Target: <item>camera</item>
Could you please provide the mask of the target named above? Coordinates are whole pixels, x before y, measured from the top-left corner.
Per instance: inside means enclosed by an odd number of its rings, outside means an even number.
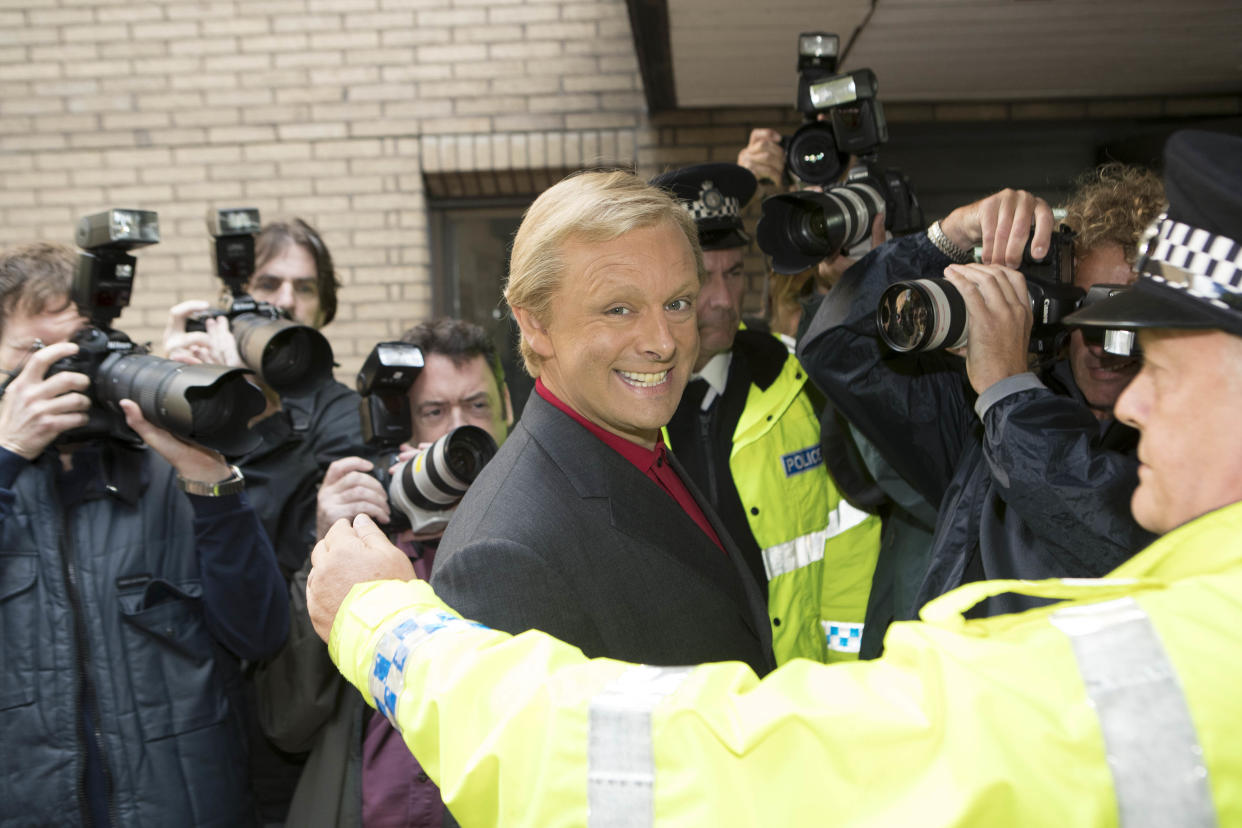
[[[794,274],[815,266],[820,260],[833,257],[866,239],[876,216],[884,212],[886,227],[896,233],[905,233],[923,227],[922,211],[906,176],[896,169],[883,170],[873,163],[868,162],[852,168],[844,184],[827,188],[823,192],[807,191],[773,195],[763,201],[761,217],[756,228],[757,241],[763,252],[770,256],[775,273]]]
[[[245,286],[254,272],[254,252],[255,236],[260,230],[259,210],[252,208],[208,210],[207,219],[208,231],[212,238],[212,256],[217,275],[231,292],[230,308],[197,314],[187,320],[186,330],[203,331],[208,318],[223,317],[228,319],[242,361],[279,394],[302,394],[330,378],[335,358],[326,337],[314,328],[291,321],[286,314],[268,303],[256,301],[245,292]]]
[[[91,322],[72,336],[80,351],[51,365],[48,375],[64,371],[80,372],[90,379],[89,395],[93,403],[85,426],[63,433],[56,442],[61,445],[108,437],[138,445],[142,441],[127,427],[118,401],[128,398],[135,401],[148,421],[176,435],[229,455],[241,454],[256,447],[260,438],[246,426],[265,406],[264,394],[244,379],[247,371],[214,366],[186,364],[149,355],[146,349],[110,325],[130,301],[137,260],[128,251],[159,242],[158,217],[153,211],[112,209],[80,219],[75,239],[83,249],[72,289],[72,299]]]
[[[804,123],[793,136],[783,142],[786,150],[788,174],[806,184],[825,186],[837,180],[847,164],[850,155],[863,156],[872,153],[888,140],[888,130],[881,103],[877,100],[878,83],[874,72],[866,68],[836,75],[839,43],[838,35],[822,32],[804,32],[799,35],[797,68],[799,78],[795,106],[804,117]]]
[[[888,140],[888,129],[877,94],[879,81],[869,68],[837,75],[838,36],[822,32],[806,32],[799,34],[797,109],[804,115],[804,123],[791,138],[781,140],[786,150],[786,170],[792,178],[824,190],[773,195],[764,200],[756,234],[759,246],[772,260],[773,269],[780,274],[796,274],[867,239],[874,217],[884,212],[886,228],[898,235],[923,227],[923,216],[908,178],[897,169],[882,169],[874,163],[877,149]],[[841,184],[836,184],[852,155],[860,159]]]
[[[941,277],[897,282],[886,289],[880,298],[876,313],[877,328],[881,338],[893,351],[904,352],[963,347],[967,343],[968,317],[961,295],[951,283]],[[1074,285],[1073,256],[1073,232],[1063,226],[1052,234],[1050,252],[1041,260],[1032,259],[1028,240],[1019,269],[1025,279],[1033,313],[1030,352],[1043,355],[1052,354],[1060,347],[1067,332],[1060,320],[1085,304],[1091,304],[1126,287],[1118,285],[1098,285],[1086,292]],[[1122,347],[1118,338],[1114,336],[1115,347]],[[1098,335],[1102,341],[1106,334],[1101,330]]]
[[[490,434],[479,426],[461,425],[434,441],[428,448],[396,466],[391,473],[377,467],[376,476],[387,491],[391,510],[391,519],[386,531],[397,533],[408,527],[418,534],[440,533],[446,527],[458,503],[486,464],[497,452],[497,444]]]
[[[393,534],[409,528],[422,535],[441,531],[447,524],[455,507],[483,467],[495,454],[497,446],[490,434],[476,426],[464,425],[435,440],[429,448],[396,466],[390,475],[383,463],[377,463],[374,474],[388,493],[391,517],[386,530]],[[411,414],[408,392],[425,364],[421,350],[412,344],[401,342],[381,342],[374,347],[357,375],[356,386],[362,397],[360,408],[364,439],[368,446],[379,449],[393,449],[412,436]]]

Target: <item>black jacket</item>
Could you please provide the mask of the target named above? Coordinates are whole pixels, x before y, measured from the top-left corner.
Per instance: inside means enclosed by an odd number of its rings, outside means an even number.
[[[1109,572],[1152,539],[1129,515],[1129,499],[1137,483],[1134,432],[1114,422],[1103,429],[1079,396],[1065,363],[1058,363],[1043,377],[1046,387],[1023,390],[996,401],[980,420],[973,408],[975,400],[960,359],[944,352],[897,356],[887,353],[877,334],[873,315],[881,292],[896,280],[939,277],[950,261],[920,233],[882,245],[849,270],[821,306],[798,350],[810,376],[844,415],[876,446],[886,461],[930,503],[939,504],[938,520],[923,584],[914,604],[898,617],[913,617],[923,603],[968,581],[1000,578],[1097,577]],[[1039,602],[1009,594],[987,600],[982,614],[1019,611]]]

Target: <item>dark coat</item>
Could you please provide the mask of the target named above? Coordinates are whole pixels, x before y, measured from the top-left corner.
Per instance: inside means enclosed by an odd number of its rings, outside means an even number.
[[[763,675],[773,667],[770,634],[762,592],[718,519],[674,460],[674,465],[729,551],[725,555],[667,493],[619,454],[565,414],[533,392],[516,429],[466,493],[440,543],[431,581],[438,595],[463,615],[514,635],[534,627],[579,647],[587,654],[655,665],[674,665],[739,660]]]
[[[923,603],[970,580],[1015,578],[1098,577],[1106,574],[1152,540],[1131,518],[1128,501],[1137,484],[1134,431],[1114,422],[1103,429],[1079,395],[1066,364],[1060,362],[1042,376],[1047,387],[1018,391],[994,403],[981,421],[973,409],[975,399],[960,358],[941,352],[895,356],[886,352],[876,332],[875,309],[882,291],[896,280],[939,277],[949,262],[921,233],[885,244],[852,267],[826,298],[797,349],[809,375],[840,412],[868,438],[892,467],[929,503],[939,504],[938,523],[914,605],[898,611],[898,618],[912,618]],[[986,600],[983,614],[1018,611],[1043,602],[1008,594]]]

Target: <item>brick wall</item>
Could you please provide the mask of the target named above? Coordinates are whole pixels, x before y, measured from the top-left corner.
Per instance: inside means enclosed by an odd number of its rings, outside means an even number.
[[[791,112],[783,108],[678,112],[647,117],[624,0],[155,0],[0,0],[0,245],[37,237],[70,241],[77,217],[114,205],[159,210],[164,242],[140,252],[138,292],[119,324],[136,339],[158,339],[168,306],[185,298],[214,296],[204,219],[208,206],[257,206],[267,219],[298,214],[318,226],[333,253],[344,285],[337,319],[327,330],[347,379],[373,343],[430,314],[432,306],[425,174],[570,168],[595,163],[634,164],[643,175],[702,160],[733,160],[754,125],[792,126]],[[1239,98],[1167,101],[889,106],[890,122],[1064,119],[1238,114]],[[751,264],[753,285],[762,281],[757,256]]]

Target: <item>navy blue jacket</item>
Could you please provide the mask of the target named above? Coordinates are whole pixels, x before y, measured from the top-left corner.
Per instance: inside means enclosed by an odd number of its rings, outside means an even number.
[[[873,443],[886,461],[930,503],[939,505],[938,522],[915,604],[896,615],[910,619],[925,602],[968,581],[987,579],[1103,576],[1153,539],[1130,516],[1129,500],[1138,482],[1134,432],[1118,423],[1100,424],[1081,399],[1066,363],[1060,361],[1038,380],[1031,374],[1009,379],[999,395],[988,388],[986,409],[980,419],[961,358],[942,352],[893,356],[878,338],[873,314],[885,287],[900,280],[941,276],[950,261],[920,233],[881,245],[847,271],[822,304],[797,351],[809,375],[844,416]],[[1002,594],[982,605],[981,614],[1019,611],[1039,603],[1037,599]]]
[[[174,470],[154,452],[111,445],[74,454],[74,474],[60,473],[58,456],[49,451],[33,463],[0,449],[0,735],[0,823],[80,825],[103,813],[114,825],[244,825],[254,822],[239,701],[240,659],[257,659],[277,651],[288,632],[288,604],[272,550],[245,496],[191,497],[177,489]]]

